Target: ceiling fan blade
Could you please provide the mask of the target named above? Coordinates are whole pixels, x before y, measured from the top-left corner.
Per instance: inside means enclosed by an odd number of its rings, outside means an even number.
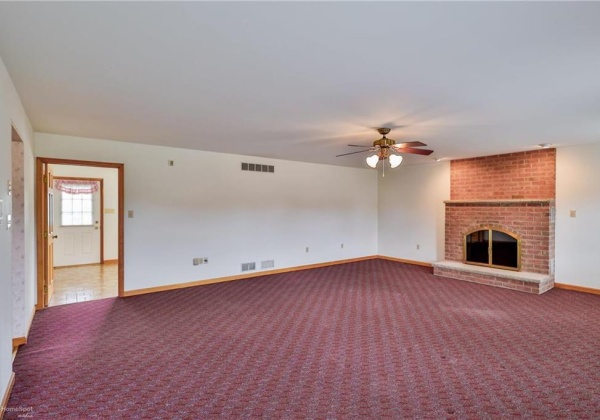
[[[426,144],[419,141],[410,141],[412,142],[398,143],[393,145],[393,147],[397,148],[416,147],[427,146]]]
[[[372,147],[369,145],[358,145],[350,144],[346,146],[355,147]]]
[[[399,153],[415,154],[422,155],[429,155],[434,152],[432,151],[434,150],[420,149],[409,147],[405,147],[407,148],[393,148]]]
[[[354,154],[366,152],[373,150],[371,149],[367,149],[365,150],[364,150],[353,152],[337,155],[335,156],[338,157]]]

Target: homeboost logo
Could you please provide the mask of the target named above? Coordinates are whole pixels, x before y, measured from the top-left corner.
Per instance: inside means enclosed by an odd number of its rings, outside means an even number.
[[[11,413],[12,414],[17,414],[19,419],[20,418],[26,418],[33,417],[33,407],[0,407],[0,410],[1,414]]]

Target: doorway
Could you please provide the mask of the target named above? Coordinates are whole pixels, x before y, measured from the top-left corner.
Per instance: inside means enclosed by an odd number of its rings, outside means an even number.
[[[123,223],[124,219],[123,164],[48,158],[36,158],[36,202],[38,270],[37,310],[54,305],[114,296],[124,296],[124,265],[123,256],[124,246]],[[110,194],[105,196],[105,187],[111,185]]]

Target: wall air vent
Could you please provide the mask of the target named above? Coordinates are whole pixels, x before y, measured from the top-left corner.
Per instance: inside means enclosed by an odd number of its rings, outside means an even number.
[[[261,172],[274,173],[274,167],[273,165],[269,165],[250,163],[241,163],[241,169],[244,171],[250,171]]]
[[[242,263],[241,268],[241,270],[242,272],[254,270],[256,269],[256,263],[254,262],[250,262],[252,263]]]
[[[273,268],[274,266],[274,260],[266,260],[261,262],[261,269]]]

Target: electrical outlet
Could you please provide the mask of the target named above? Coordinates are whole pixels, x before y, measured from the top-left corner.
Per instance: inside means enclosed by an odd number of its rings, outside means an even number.
[[[208,258],[202,257],[196,257],[198,258],[193,258],[193,264],[194,266],[208,263]]]
[[[309,251],[309,247],[306,247],[305,250],[306,253],[310,252]]]
[[[576,210],[570,210],[570,216],[571,218],[575,218],[576,216]]]
[[[128,218],[132,218],[134,217],[134,213],[133,210],[129,210],[128,213]]]
[[[341,249],[345,248],[344,247],[344,245],[342,242],[341,244]]]
[[[416,247],[417,250],[420,250],[420,244],[417,244]]]
[[[168,160],[168,166],[174,166],[174,161],[172,160]]]

